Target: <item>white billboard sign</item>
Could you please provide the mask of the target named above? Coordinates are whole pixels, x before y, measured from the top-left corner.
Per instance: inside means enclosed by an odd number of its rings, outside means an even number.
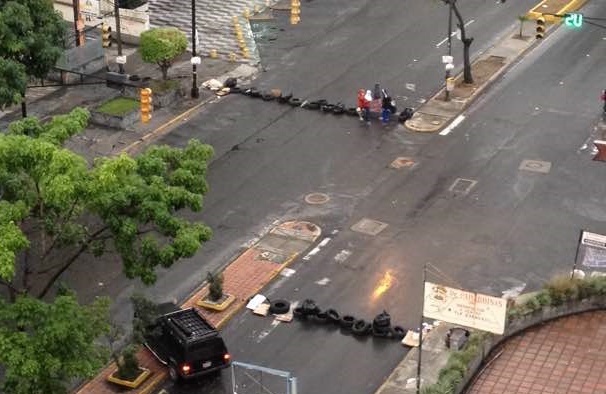
[[[461,290],[425,281],[423,316],[456,324],[458,324],[497,334],[503,334],[505,326],[507,300],[505,299]]]

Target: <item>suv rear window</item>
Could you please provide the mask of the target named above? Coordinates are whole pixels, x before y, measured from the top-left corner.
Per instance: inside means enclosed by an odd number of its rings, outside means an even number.
[[[218,337],[211,339],[205,341],[194,344],[188,345],[187,358],[193,360],[202,360],[214,358],[221,356],[227,352],[227,350],[222,339]]]

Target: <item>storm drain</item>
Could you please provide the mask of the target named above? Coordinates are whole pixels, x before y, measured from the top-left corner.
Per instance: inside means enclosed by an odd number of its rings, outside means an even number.
[[[476,185],[477,181],[468,179],[461,178],[457,178],[454,183],[453,183],[449,189],[449,191],[459,194],[468,194],[471,189]]]
[[[386,228],[388,224],[373,219],[363,218],[358,222],[351,227],[352,231],[358,232],[370,235],[377,235]]]
[[[523,160],[519,167],[519,170],[523,170],[528,171],[542,173],[546,174],[550,172],[551,163],[546,161],[532,160]]]

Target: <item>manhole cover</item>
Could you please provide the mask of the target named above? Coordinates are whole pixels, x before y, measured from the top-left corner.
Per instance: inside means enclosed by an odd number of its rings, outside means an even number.
[[[323,193],[312,193],[305,196],[305,202],[309,204],[316,205],[323,204],[329,201],[330,199],[328,195]]]
[[[457,193],[466,194],[474,187],[477,182],[478,181],[467,179],[461,178],[457,178],[454,183],[453,183],[449,189],[449,191]]]
[[[390,165],[391,168],[397,169],[407,167],[412,167],[415,163],[412,159],[404,157],[399,157],[394,160]]]
[[[519,167],[520,170],[524,170],[534,172],[543,173],[545,174],[550,172],[551,163],[546,161],[532,160],[523,160]]]
[[[358,222],[351,227],[351,230],[354,231],[374,236],[378,234],[388,226],[389,224],[367,218],[363,218]]]

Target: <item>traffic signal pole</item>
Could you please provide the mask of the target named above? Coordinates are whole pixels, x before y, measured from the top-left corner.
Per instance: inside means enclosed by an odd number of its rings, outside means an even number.
[[[121,37],[120,18],[119,9],[120,11],[119,4],[119,0],[114,0],[114,10],[116,29],[117,46],[118,52],[118,56],[121,57],[122,55],[122,44]],[[124,74],[124,67],[122,63],[118,63],[119,66],[119,70],[120,74]]]

